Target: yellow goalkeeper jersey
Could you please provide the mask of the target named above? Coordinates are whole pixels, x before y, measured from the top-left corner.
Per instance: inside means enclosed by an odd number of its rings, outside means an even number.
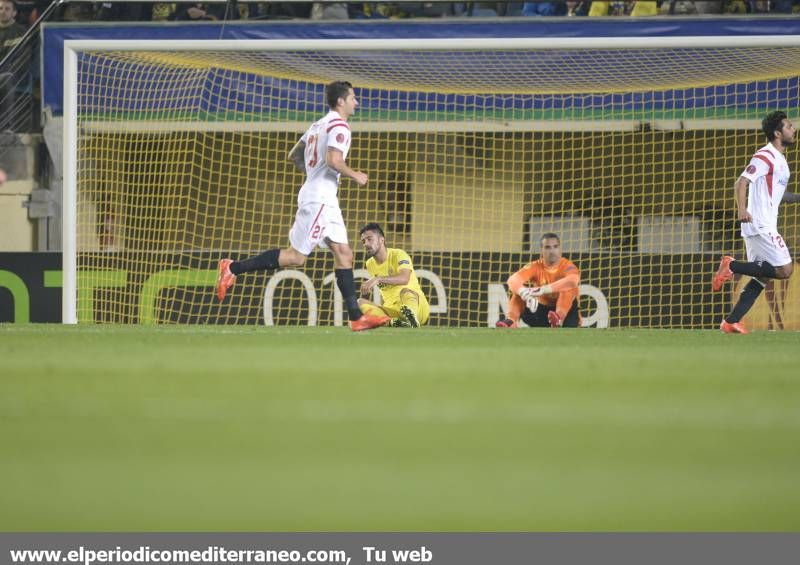
[[[381,283],[378,284],[381,293],[384,305],[388,305],[395,304],[400,302],[400,293],[403,288],[407,288],[419,294],[421,300],[425,299],[424,295],[420,287],[418,279],[414,271],[412,262],[408,254],[401,249],[387,248],[388,257],[386,261],[380,264],[377,263],[374,257],[367,260],[366,267],[371,276],[376,276],[380,277],[397,275],[400,270],[410,270],[411,272],[408,284],[404,285],[388,285]]]

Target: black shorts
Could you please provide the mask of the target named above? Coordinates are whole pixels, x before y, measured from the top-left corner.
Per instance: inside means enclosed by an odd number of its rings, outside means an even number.
[[[548,318],[548,313],[555,310],[555,306],[547,306],[540,304],[534,313],[525,308],[520,318],[530,327],[551,327]],[[578,301],[575,300],[572,307],[567,314],[561,326],[575,328],[579,327],[580,321],[580,317]]]

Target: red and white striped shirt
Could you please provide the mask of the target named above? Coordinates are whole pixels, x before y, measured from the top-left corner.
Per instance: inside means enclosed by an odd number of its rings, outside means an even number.
[[[751,181],[748,190],[748,204],[747,209],[752,217],[752,222],[741,224],[741,234],[745,237],[763,233],[774,234],[778,233],[777,224],[779,206],[787,187],[790,175],[788,164],[783,154],[769,143],[754,154],[749,164],[741,176]]]
[[[301,139],[305,144],[305,158],[306,179],[298,195],[298,205],[302,206],[310,203],[319,203],[338,207],[337,192],[340,174],[327,166],[326,159],[328,148],[334,148],[341,151],[345,160],[349,151],[351,140],[351,134],[349,125],[337,112],[332,110],[327,115],[310,126]]]

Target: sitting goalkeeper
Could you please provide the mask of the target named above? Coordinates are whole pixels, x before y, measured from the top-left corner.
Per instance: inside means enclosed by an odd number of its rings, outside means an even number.
[[[362,312],[367,315],[389,316],[393,319],[388,324],[394,327],[410,327],[415,328],[427,324],[429,316],[429,304],[421,289],[408,254],[404,250],[386,247],[384,233],[378,223],[369,223],[360,229],[360,238],[368,258],[366,267],[371,277],[362,284],[360,291],[361,297],[358,301]],[[377,284],[384,304],[380,306],[368,300]]]
[[[578,287],[580,283],[580,272],[574,263],[562,257],[559,237],[554,233],[545,233],[541,239],[541,253],[539,259],[530,263],[508,278],[508,285],[512,293],[508,309],[508,318],[496,322],[496,328],[516,328],[520,318],[530,327],[577,327],[581,324],[578,302]]]

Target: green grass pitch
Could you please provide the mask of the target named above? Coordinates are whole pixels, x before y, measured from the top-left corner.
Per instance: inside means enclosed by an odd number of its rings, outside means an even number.
[[[709,331],[597,330],[383,329],[356,335],[343,328],[159,327],[1,325],[0,336],[0,531],[360,531],[364,530],[469,531],[783,531],[800,529],[800,334],[762,332],[742,337]]]

